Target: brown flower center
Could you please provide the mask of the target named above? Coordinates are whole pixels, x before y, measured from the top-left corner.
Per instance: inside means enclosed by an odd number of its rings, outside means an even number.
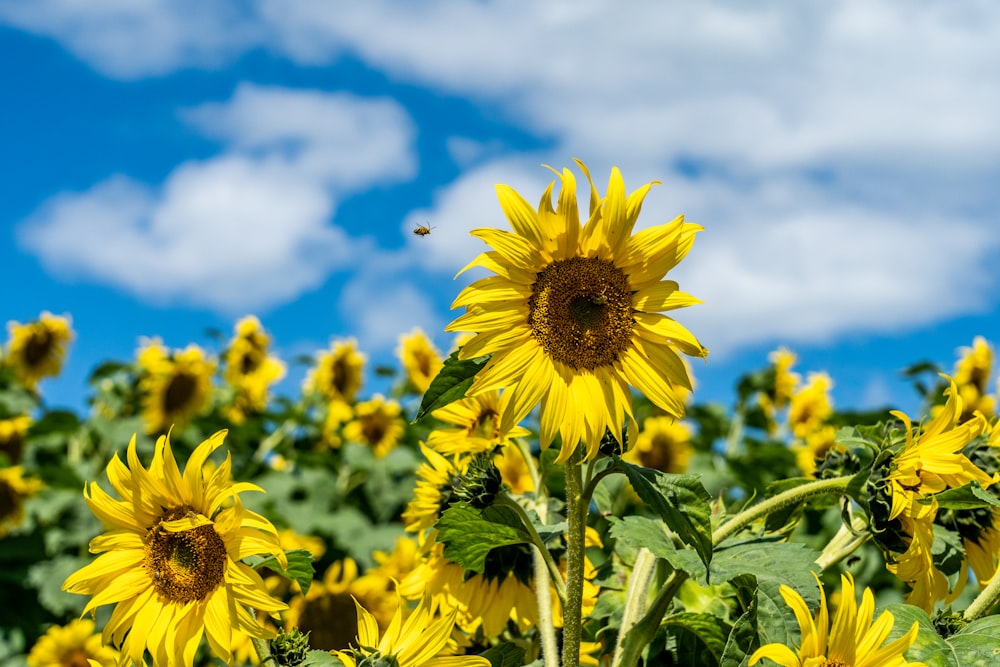
[[[189,406],[196,392],[198,381],[195,376],[184,372],[177,372],[170,380],[164,393],[163,404],[163,411],[169,415],[183,410]]]
[[[312,648],[324,650],[343,650],[348,648],[350,644],[355,643],[358,631],[356,607],[350,593],[329,593],[310,599],[305,600],[296,626],[302,633],[309,633],[309,643]]]
[[[206,525],[178,532],[170,532],[160,525],[165,521],[173,521],[187,516],[191,508],[183,507],[168,512],[148,531],[144,541],[145,553],[144,565],[157,593],[171,602],[181,603],[203,599],[223,582],[228,557],[225,544],[212,525]]]
[[[6,481],[0,478],[0,522],[15,515],[21,506],[21,495]]]
[[[497,412],[490,408],[486,408],[479,414],[474,422],[469,428],[469,436],[481,438],[492,441],[496,441],[499,437],[499,416]]]
[[[60,663],[63,667],[89,667],[89,663],[88,658],[92,657],[83,649],[79,648],[74,648],[61,656]]]
[[[597,258],[574,257],[553,262],[537,275],[529,302],[529,322],[534,336],[553,360],[564,363],[574,369],[592,369],[610,365],[629,347],[633,335],[632,296],[626,275],[611,262]]]
[[[37,329],[32,331],[24,348],[24,358],[26,365],[33,368],[39,366],[51,355],[55,340],[53,334],[47,329]]]

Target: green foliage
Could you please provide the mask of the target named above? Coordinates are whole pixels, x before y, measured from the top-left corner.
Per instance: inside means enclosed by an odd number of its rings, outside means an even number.
[[[472,385],[476,373],[484,367],[489,360],[490,356],[483,356],[465,360],[458,360],[458,351],[454,351],[445,361],[444,365],[425,392],[415,418],[415,422],[421,420],[434,411],[464,397],[468,388]]]
[[[445,545],[444,555],[449,560],[462,566],[467,570],[482,574],[485,570],[486,558],[490,551],[499,547],[531,542],[530,538],[519,518],[511,509],[501,506],[492,506],[480,511],[465,502],[456,502],[444,511],[436,527],[439,531],[438,540]]]
[[[272,555],[266,557],[256,556],[249,556],[243,559],[246,564],[256,570],[260,570],[266,568],[291,581],[297,582],[301,588],[302,594],[307,594],[312,582],[314,571],[312,564],[313,558],[311,553],[302,548],[286,552],[288,564],[287,568],[282,567],[276,557]]]

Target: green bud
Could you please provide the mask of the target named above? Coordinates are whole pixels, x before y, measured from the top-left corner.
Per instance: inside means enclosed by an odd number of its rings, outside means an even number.
[[[270,641],[270,647],[273,658],[284,667],[294,667],[304,662],[310,649],[308,641],[308,633],[303,634],[297,628],[290,631],[281,633]]]
[[[494,465],[491,454],[483,452],[476,455],[470,460],[465,473],[453,481],[454,495],[453,500],[467,502],[473,507],[480,510],[490,506],[494,502],[496,495],[502,490],[502,481],[499,469]]]

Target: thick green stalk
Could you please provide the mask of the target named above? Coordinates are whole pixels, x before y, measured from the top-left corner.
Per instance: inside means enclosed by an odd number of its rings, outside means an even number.
[[[756,520],[769,514],[812,497],[829,493],[835,493],[846,489],[853,476],[846,476],[836,478],[820,480],[809,482],[785,491],[745,509],[718,527],[713,533],[712,537],[713,545],[717,545],[730,536]]]
[[[585,529],[587,508],[583,501],[582,488],[582,473],[580,459],[580,451],[579,447],[566,463],[565,470],[568,531],[567,538],[567,566],[562,655],[564,667],[578,667],[580,646],[582,631],[582,602],[585,555]]]
[[[821,570],[825,571],[851,554],[867,541],[871,535],[866,529],[865,521],[859,516],[851,516],[851,526],[841,525],[837,534],[833,537],[814,562],[820,566]]]
[[[255,637],[250,637],[252,644],[258,656],[261,667],[273,667],[279,665],[271,653],[268,640]]]
[[[990,581],[986,588],[982,590],[965,611],[963,615],[964,620],[971,622],[988,613],[1000,599],[1000,576],[994,576]]]
[[[552,603],[550,591],[550,579],[547,567],[546,560],[537,546],[532,545],[531,549],[533,558],[535,588],[539,620],[538,626],[544,663],[544,667],[559,667],[559,656],[552,614]]]
[[[529,534],[541,560],[547,569],[561,602],[566,602],[566,591],[562,576],[548,549],[544,544],[523,507],[504,493],[497,496],[496,503],[513,509],[518,515],[526,530]]]
[[[684,582],[689,578],[688,574],[679,570],[675,570],[669,576],[643,616],[627,633],[623,641],[619,638],[620,656],[616,650],[614,666],[619,667],[635,667],[638,663],[642,651],[652,640],[671,602]]]
[[[650,585],[656,566],[656,558],[649,549],[642,547],[637,553],[635,562],[630,576],[623,614],[614,652],[614,659],[612,667],[620,667],[627,654],[624,648],[626,636],[644,614]]]

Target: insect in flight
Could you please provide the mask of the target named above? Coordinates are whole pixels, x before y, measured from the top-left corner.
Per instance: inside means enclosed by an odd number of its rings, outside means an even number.
[[[413,229],[413,234],[420,236],[425,236],[430,234],[433,228],[429,225],[425,224],[426,225],[420,225]]]

